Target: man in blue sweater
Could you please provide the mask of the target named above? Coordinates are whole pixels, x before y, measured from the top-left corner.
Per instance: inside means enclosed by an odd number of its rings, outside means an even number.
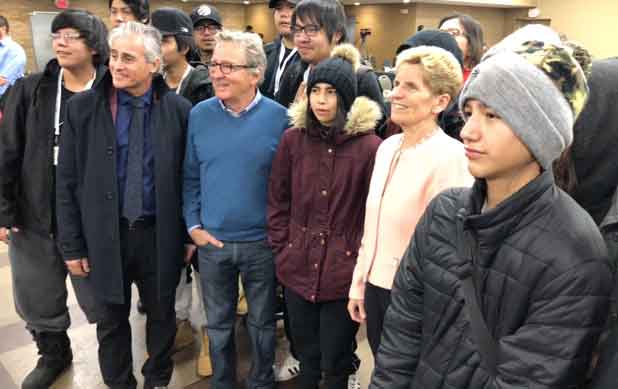
[[[286,109],[277,103],[261,95],[257,89],[263,78],[266,60],[261,41],[255,34],[236,32],[222,32],[217,35],[217,41],[209,68],[216,96],[199,104],[191,111],[184,169],[184,215],[191,238],[199,248],[199,262],[206,310],[208,314],[207,328],[213,365],[212,388],[219,389],[234,387],[236,382],[236,362],[234,334],[234,324],[238,294],[238,277],[240,273],[249,308],[247,323],[252,346],[252,365],[246,388],[274,388],[273,366],[275,346],[275,275],[273,254],[266,240],[266,211],[268,182],[272,161],[281,136],[287,125]]]

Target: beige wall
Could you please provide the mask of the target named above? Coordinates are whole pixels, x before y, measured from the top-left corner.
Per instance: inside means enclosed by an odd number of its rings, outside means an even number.
[[[411,36],[416,29],[415,12],[415,5],[369,5],[365,6],[354,6],[346,7],[346,15],[355,16],[357,24],[356,33],[355,37],[350,37],[357,47],[360,47],[360,28],[370,28],[373,34],[367,38],[367,47],[370,55],[374,56],[377,68],[381,69],[385,59],[393,60],[397,47],[410,36]],[[401,9],[407,9],[409,13],[405,14],[401,13]]]
[[[9,21],[12,38],[21,44],[26,51],[28,59],[27,67],[28,71],[33,71],[35,64],[29,20],[29,14],[33,11],[58,11],[53,5],[53,1],[21,0],[1,0],[0,14],[4,15]],[[238,29],[243,29],[245,25],[245,6],[241,5],[227,4],[218,4],[217,7],[221,13],[223,18],[223,22],[226,27]],[[71,7],[86,9],[101,17],[108,24],[108,2],[104,0],[71,0]],[[194,3],[190,4],[172,0],[150,0],[151,10],[163,7],[176,7],[182,9],[188,13],[198,4]]]
[[[277,33],[274,23],[272,10],[268,8],[268,4],[257,4],[253,5],[246,6],[245,19],[245,25],[252,25],[254,29],[254,32],[263,34],[265,43],[273,40]]]
[[[579,42],[589,49],[595,57],[600,58],[618,56],[618,46],[617,42],[618,32],[618,22],[616,18],[618,14],[618,0],[540,0],[541,17],[551,19],[551,27],[566,34],[569,39]]]

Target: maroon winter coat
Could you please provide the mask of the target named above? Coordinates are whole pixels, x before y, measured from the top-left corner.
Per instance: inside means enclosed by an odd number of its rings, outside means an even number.
[[[346,299],[349,290],[363,231],[366,200],[376,152],[381,141],[372,131],[382,115],[379,106],[367,98],[359,97],[355,101],[350,110],[344,132],[327,141],[321,138],[317,130],[306,129],[306,102],[293,105],[289,112],[294,127],[284,133],[273,161],[269,187],[268,210],[268,239],[276,255],[276,270],[278,279],[283,285],[312,302]]]

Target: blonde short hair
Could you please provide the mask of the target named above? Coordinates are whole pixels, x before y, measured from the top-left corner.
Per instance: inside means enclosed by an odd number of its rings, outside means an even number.
[[[266,56],[263,47],[263,43],[261,39],[258,35],[253,33],[230,30],[221,30],[215,37],[216,45],[225,42],[230,42],[240,47],[240,50],[245,54],[246,65],[253,67],[247,70],[259,76],[258,86],[263,83],[267,62]]]
[[[452,102],[456,98],[463,85],[463,76],[461,66],[453,54],[441,48],[432,46],[419,46],[404,50],[397,56],[396,65],[397,73],[403,64],[417,64],[422,66],[423,70],[423,79],[433,95],[448,94]]]

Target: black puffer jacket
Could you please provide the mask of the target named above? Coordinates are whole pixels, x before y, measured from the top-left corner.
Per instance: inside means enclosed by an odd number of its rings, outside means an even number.
[[[435,197],[417,227],[414,237],[397,273],[370,388],[459,389],[561,389],[576,388],[585,377],[592,352],[607,317],[612,281],[607,261],[605,244],[593,220],[567,195],[555,186],[551,173],[545,172],[497,207],[480,215],[485,195],[484,181],[478,181],[472,189],[451,189]],[[460,280],[473,274],[483,316],[498,346],[497,377],[492,377],[481,365],[481,357],[471,332]],[[463,243],[464,250],[456,250],[458,240]]]
[[[198,103],[214,96],[214,91],[211,80],[210,81],[208,68],[200,64],[194,67],[190,72],[182,86],[179,94],[188,99],[194,107]]]

